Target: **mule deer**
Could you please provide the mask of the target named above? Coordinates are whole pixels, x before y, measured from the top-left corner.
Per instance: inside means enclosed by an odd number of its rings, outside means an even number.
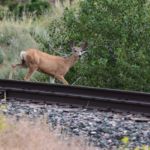
[[[15,68],[18,67],[27,67],[28,69],[28,71],[24,78],[26,81],[30,80],[31,76],[35,71],[39,71],[54,77],[56,79],[63,83],[63,84],[68,85],[68,83],[65,79],[64,77],[69,70],[78,60],[80,56],[86,52],[85,50],[87,46],[87,42],[85,42],[79,47],[77,47],[72,44],[71,47],[73,53],[71,56],[65,57],[50,55],[46,53],[36,49],[29,49],[20,53],[21,63],[13,65],[12,66],[13,70],[12,75],[13,73]]]

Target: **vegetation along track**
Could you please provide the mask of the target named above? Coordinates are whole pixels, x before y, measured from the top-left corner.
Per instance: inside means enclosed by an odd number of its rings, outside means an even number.
[[[21,81],[11,80],[0,80],[0,96],[5,98],[7,100],[12,100],[27,101],[37,103],[51,104],[53,103],[62,104],[77,105],[85,107],[94,107],[107,108],[120,110],[127,111],[138,112],[150,115],[150,93],[138,92],[127,91],[110,89],[105,89],[88,87],[59,85],[60,84],[53,84],[37,83]]]

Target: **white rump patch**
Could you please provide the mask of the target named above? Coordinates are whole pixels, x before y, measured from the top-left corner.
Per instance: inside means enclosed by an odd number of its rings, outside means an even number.
[[[21,60],[25,60],[26,54],[26,52],[25,51],[21,51],[20,56]]]

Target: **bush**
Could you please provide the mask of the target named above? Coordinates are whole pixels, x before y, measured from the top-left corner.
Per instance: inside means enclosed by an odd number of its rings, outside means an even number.
[[[5,7],[0,5],[0,20],[1,20],[6,16],[8,15],[8,7]]]
[[[145,91],[150,91],[150,55],[149,51],[150,47],[149,40],[150,42],[150,27],[149,29],[150,21],[149,23],[150,14],[149,16],[150,6],[147,0],[144,1],[138,0],[129,1],[131,0],[122,1],[118,0],[113,1],[111,0],[85,0],[80,3],[81,9],[76,13],[72,10],[69,9],[65,11],[64,19],[68,34],[69,39],[76,40],[76,41],[87,40],[89,44],[88,57],[85,58],[84,63],[79,64],[78,68],[79,70],[75,76],[81,77],[81,80],[79,80],[78,84],[90,86],[103,87],[123,89]],[[68,76],[68,78],[72,79],[72,76]]]
[[[45,11],[50,9],[50,3],[49,3],[45,1],[34,1],[36,2],[26,3],[20,3],[22,4],[18,3],[11,3],[9,6],[10,11],[11,11],[17,16],[22,17],[24,14],[29,15],[31,14],[37,16],[42,15]]]
[[[2,64],[4,60],[3,51],[0,47],[0,64]]]

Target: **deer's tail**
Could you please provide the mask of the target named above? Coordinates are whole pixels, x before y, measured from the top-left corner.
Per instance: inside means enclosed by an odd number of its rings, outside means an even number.
[[[24,61],[26,60],[26,51],[21,51],[20,56],[21,60]]]

